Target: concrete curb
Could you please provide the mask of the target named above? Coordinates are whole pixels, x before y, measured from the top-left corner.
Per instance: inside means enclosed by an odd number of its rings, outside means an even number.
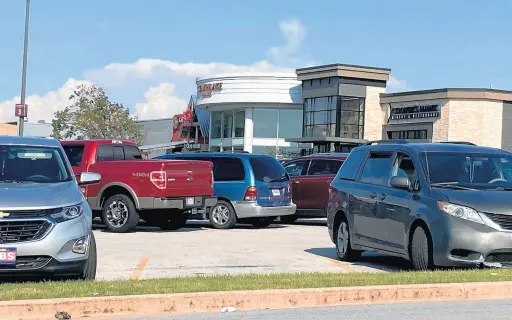
[[[307,289],[240,291],[130,296],[56,299],[40,300],[8,301],[0,302],[0,318],[7,320],[55,319],[56,312],[67,312],[75,319],[88,318],[104,318],[134,316],[144,316],[214,312],[220,312],[221,308],[231,306],[239,310],[246,310],[296,308],[379,303],[453,301],[497,299],[512,299],[512,282],[491,282],[484,283],[431,284],[419,285],[377,286]]]

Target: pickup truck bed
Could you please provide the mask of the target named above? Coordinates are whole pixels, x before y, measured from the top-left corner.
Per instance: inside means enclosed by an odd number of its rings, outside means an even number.
[[[115,232],[126,232],[134,229],[141,218],[153,225],[172,230],[179,229],[185,225],[188,214],[194,210],[207,210],[215,205],[217,200],[213,195],[213,166],[211,162],[195,161],[185,161],[142,159],[140,152],[134,144],[128,141],[98,140],[60,141],[76,174],[83,172],[93,172],[101,174],[102,178],[100,184],[86,186],[83,191],[91,207],[98,215],[109,230]]]

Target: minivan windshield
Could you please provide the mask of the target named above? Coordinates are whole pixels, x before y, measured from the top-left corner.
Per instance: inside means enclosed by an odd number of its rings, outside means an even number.
[[[447,152],[427,152],[425,158],[428,164],[425,168],[428,170],[430,182],[432,186],[444,187],[467,187],[477,189],[500,188],[512,188],[512,156],[501,154],[475,153]]]
[[[289,177],[284,168],[278,160],[272,157],[268,156],[263,156],[259,157],[252,157],[248,159],[254,172],[255,180],[262,182],[275,182],[288,181]]]
[[[62,154],[59,148],[38,146],[32,146],[0,145],[0,183],[21,183],[26,182],[51,183],[71,181],[72,177],[69,173]]]

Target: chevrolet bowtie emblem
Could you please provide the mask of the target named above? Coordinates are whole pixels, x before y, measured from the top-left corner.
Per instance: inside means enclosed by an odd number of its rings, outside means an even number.
[[[9,217],[10,213],[2,212],[0,210],[0,218],[5,218]]]

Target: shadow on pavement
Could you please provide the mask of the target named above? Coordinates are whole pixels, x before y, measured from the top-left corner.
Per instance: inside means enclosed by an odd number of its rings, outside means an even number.
[[[411,270],[410,264],[407,260],[400,258],[391,256],[387,256],[379,254],[372,252],[365,252],[358,261],[349,263],[354,266],[358,266],[385,271],[394,271]],[[335,260],[339,260],[334,247],[328,248],[314,248],[306,249],[305,252],[326,258]]]

